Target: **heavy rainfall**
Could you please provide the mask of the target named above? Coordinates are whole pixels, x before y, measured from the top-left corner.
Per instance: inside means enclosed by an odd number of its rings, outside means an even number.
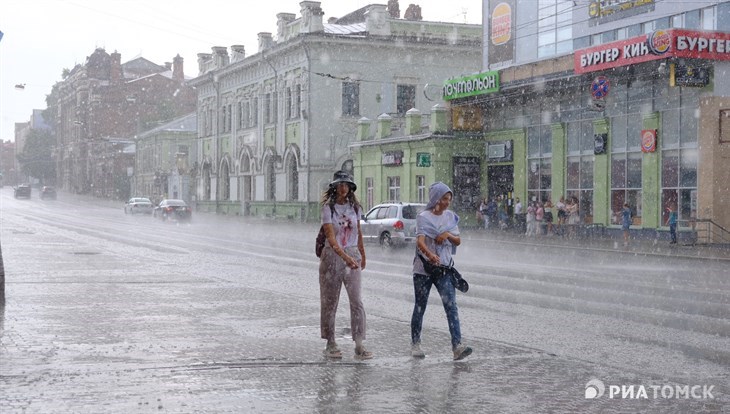
[[[378,413],[393,412],[448,413],[600,412],[721,413],[730,408],[730,167],[730,90],[724,81],[730,64],[730,1],[471,0],[469,15],[431,0],[409,5],[390,0],[385,5],[345,1],[332,16],[328,1],[275,2],[275,12],[255,11],[254,47],[244,38],[222,47],[215,38],[191,59],[167,44],[170,62],[157,62],[96,45],[75,67],[57,67],[43,107],[13,120],[13,141],[3,137],[0,160],[0,409],[3,413],[256,412]],[[0,20],[0,69],[6,74],[14,33],[5,19]],[[11,78],[12,93],[24,93],[35,85]],[[3,85],[3,107],[11,101]]]

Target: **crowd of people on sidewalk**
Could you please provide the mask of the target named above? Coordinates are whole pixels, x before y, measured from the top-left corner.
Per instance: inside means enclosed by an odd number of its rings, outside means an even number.
[[[509,201],[501,196],[489,199],[483,198],[476,213],[478,223],[482,224],[485,230],[497,230],[506,231],[511,230],[529,237],[536,237],[542,235],[552,235],[572,237],[576,236],[576,228],[581,223],[579,205],[577,197],[569,197],[566,202],[565,197],[561,197],[558,203],[553,205],[551,200],[541,201],[529,201],[525,208],[519,198],[515,198],[511,206],[512,212],[509,212]]]

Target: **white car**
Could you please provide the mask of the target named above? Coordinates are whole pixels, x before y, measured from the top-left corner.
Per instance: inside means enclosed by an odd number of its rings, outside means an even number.
[[[377,205],[361,218],[360,224],[364,242],[379,243],[382,247],[387,248],[394,246],[404,246],[415,242],[415,235],[416,219],[417,215],[425,209],[426,204],[416,203],[408,203],[396,202],[394,203],[385,203]]]
[[[124,210],[125,214],[136,214],[140,213],[145,214],[152,214],[153,209],[153,205],[149,198],[132,197],[125,203]]]

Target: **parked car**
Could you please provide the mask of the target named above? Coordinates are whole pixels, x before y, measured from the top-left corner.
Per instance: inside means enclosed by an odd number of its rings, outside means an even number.
[[[152,214],[154,206],[153,205],[149,198],[138,197],[134,197],[125,202],[124,209],[125,214]]]
[[[377,205],[365,214],[360,221],[360,225],[364,242],[379,243],[382,247],[403,246],[415,242],[416,219],[417,215],[425,209],[426,204],[416,203],[406,203],[397,202],[393,203],[385,203]]]
[[[21,198],[25,198],[30,199],[31,197],[31,189],[30,185],[25,184],[21,184],[14,188],[14,197],[17,199]]]
[[[43,186],[40,191],[40,199],[50,199],[54,200],[57,198],[57,194],[55,188],[50,186]]]
[[[192,209],[187,205],[185,201],[178,199],[164,199],[153,209],[153,217],[158,218],[163,221],[170,221],[187,222],[191,221],[192,215]]]

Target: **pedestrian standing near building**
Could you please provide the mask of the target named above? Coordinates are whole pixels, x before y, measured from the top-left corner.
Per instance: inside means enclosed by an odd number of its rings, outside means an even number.
[[[567,219],[569,234],[569,238],[573,238],[576,234],[577,228],[580,223],[580,219],[579,204],[577,197],[574,196],[569,199],[567,207],[566,207],[568,215]]]
[[[557,216],[558,220],[556,233],[562,236],[564,235],[564,229],[563,225],[565,224],[567,216],[566,205],[565,200],[563,196],[561,196],[558,202],[555,206],[557,210]]]
[[[544,207],[544,219],[546,226],[545,234],[550,235],[553,233],[553,206],[550,200],[547,200]]]
[[[425,210],[417,216],[416,227],[417,245],[413,265],[413,277],[415,301],[411,322],[412,357],[421,358],[426,356],[421,347],[421,337],[423,318],[427,305],[431,287],[435,285],[441,298],[446,315],[451,336],[451,341],[454,361],[464,359],[472,353],[472,349],[462,344],[459,317],[454,284],[451,277],[447,275],[428,274],[425,269],[424,260],[434,265],[453,266],[452,256],[461,242],[458,224],[459,216],[449,209],[453,194],[450,188],[442,182],[436,182],[429,187],[429,201]]]
[[[521,202],[519,196],[515,200],[514,210],[514,214],[517,230],[518,233],[522,233],[526,230],[525,227],[525,215],[523,211],[523,206]]]
[[[667,208],[668,215],[666,224],[669,226],[671,239],[670,244],[677,244],[677,211],[671,203]]]
[[[544,208],[542,202],[536,202],[535,219],[535,236],[542,235],[543,233]]]
[[[497,223],[497,213],[498,207],[497,203],[494,198],[493,198],[488,201],[487,206],[486,212],[487,228],[492,227]]]
[[[478,208],[477,213],[477,219],[479,224],[484,226],[484,229],[487,230],[489,223],[489,217],[487,213],[487,199],[483,198]]]
[[[624,241],[624,246],[628,246],[629,242],[629,231],[631,223],[632,212],[630,207],[628,203],[625,203],[621,212],[622,222],[622,226]]]
[[[533,202],[529,202],[526,211],[527,211],[526,216],[526,231],[525,235],[528,237],[536,235],[535,211],[536,210]]]
[[[321,255],[319,273],[321,310],[321,337],[327,341],[324,353],[325,357],[335,359],[342,358],[342,354],[335,340],[335,320],[342,285],[344,285],[348,295],[350,305],[351,329],[352,337],[355,342],[355,359],[370,359],[374,355],[365,349],[363,342],[366,336],[366,317],[361,295],[361,271],[366,267],[366,257],[359,222],[361,207],[355,195],[357,187],[351,177],[345,171],[337,171],[322,198],[321,220],[326,236],[326,243]]]

